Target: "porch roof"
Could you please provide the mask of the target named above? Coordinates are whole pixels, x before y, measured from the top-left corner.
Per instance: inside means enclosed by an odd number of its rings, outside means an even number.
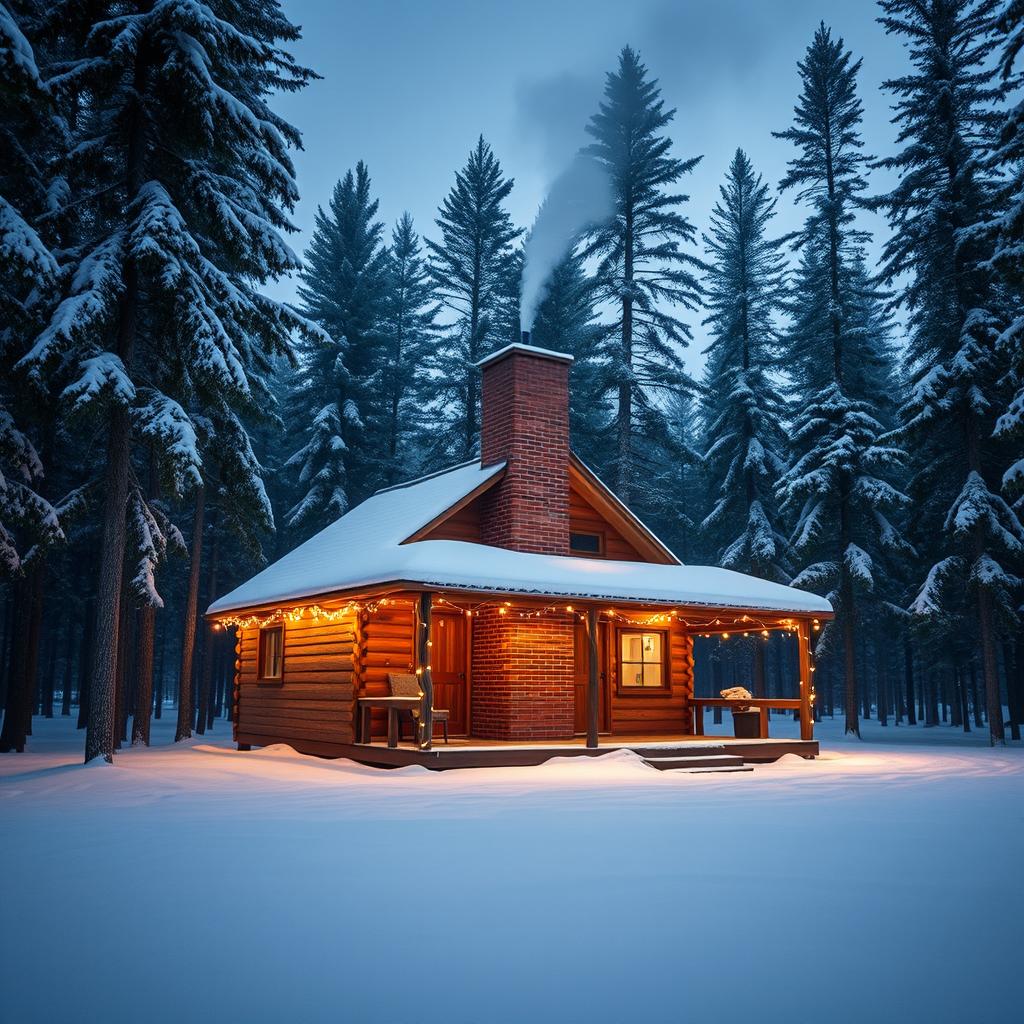
[[[444,590],[509,594],[566,599],[713,607],[800,614],[830,614],[832,605],[818,595],[717,567],[631,562],[526,553],[461,541],[425,540],[408,543],[404,540],[502,471],[504,464],[485,467],[473,462],[376,494],[211,606],[206,614],[216,615],[269,604],[283,604],[392,583],[406,583]]]

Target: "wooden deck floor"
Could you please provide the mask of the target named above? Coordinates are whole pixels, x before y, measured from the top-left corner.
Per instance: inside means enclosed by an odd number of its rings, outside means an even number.
[[[679,737],[647,736],[615,736],[602,739],[598,748],[587,748],[584,738],[545,743],[514,743],[473,738],[452,738],[449,745],[437,740],[430,751],[422,751],[405,743],[390,749],[382,742],[347,745],[339,755],[371,765],[394,767],[417,764],[436,770],[478,767],[533,766],[555,757],[576,756],[596,756],[620,749],[629,749],[644,757],[691,756],[726,753],[741,756],[746,763],[769,763],[789,753],[811,759],[819,754],[818,741],[787,739],[738,739],[722,736]]]

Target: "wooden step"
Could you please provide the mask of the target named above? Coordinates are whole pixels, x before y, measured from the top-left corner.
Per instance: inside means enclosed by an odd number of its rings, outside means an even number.
[[[694,774],[731,773],[752,772],[754,769],[752,765],[740,764],[742,765],[729,765],[683,768],[678,768],[662,769],[665,771],[678,774]]]
[[[673,754],[669,756],[653,756],[644,758],[646,763],[661,770],[727,767],[736,767],[743,766],[744,761],[741,756],[730,754],[679,755]]]

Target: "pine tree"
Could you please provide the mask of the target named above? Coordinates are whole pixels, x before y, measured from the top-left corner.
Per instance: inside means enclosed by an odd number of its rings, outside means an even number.
[[[513,180],[505,178],[497,159],[481,135],[440,208],[436,223],[441,233],[440,241],[426,240],[437,298],[452,318],[429,365],[437,386],[434,414],[437,425],[429,457],[436,463],[452,457],[462,460],[470,458],[478,445],[479,419],[479,371],[474,364],[491,350],[511,341],[509,296],[518,277],[511,245],[521,232],[514,227],[504,204],[513,187]]]
[[[901,151],[878,165],[899,172],[901,181],[877,203],[888,215],[893,234],[885,247],[883,280],[896,283],[907,280],[898,297],[909,313],[908,365],[912,393],[903,410],[903,431],[913,440],[915,517],[927,559],[924,580],[911,608],[917,615],[942,621],[945,628],[959,617],[950,613],[950,594],[969,594],[980,643],[991,740],[1003,741],[1003,720],[997,654],[999,633],[1016,622],[1014,592],[1018,582],[1003,563],[1024,551],[1024,526],[997,490],[1003,467],[991,438],[998,413],[1004,406],[1005,366],[996,342],[1003,317],[982,237],[968,229],[991,212],[996,187],[983,161],[999,116],[992,104],[1002,95],[989,59],[994,45],[989,29],[997,6],[994,0],[936,0],[927,6],[902,0],[882,0],[885,31],[905,40],[913,70],[884,84],[896,99],[894,107]]]
[[[615,490],[624,502],[651,497],[649,488],[640,489],[644,452],[654,445],[671,446],[671,433],[664,402],[670,392],[694,387],[683,371],[677,348],[687,344],[691,331],[674,313],[675,307],[694,310],[699,302],[698,259],[682,250],[695,240],[695,230],[677,208],[688,197],[668,190],[701,159],[678,160],[669,155],[671,140],[660,132],[672,121],[675,111],[665,109],[657,81],[650,78],[637,53],[627,46],[621,51],[617,69],[607,75],[603,101],[586,128],[594,142],[584,151],[604,167],[612,183],[614,216],[590,232],[587,255],[599,257],[597,271],[598,297],[617,311],[616,320],[606,326],[604,384],[615,400],[615,453],[611,463]]]
[[[384,417],[380,435],[385,439],[383,455],[383,478],[388,485],[408,476],[420,459],[419,444],[427,425],[422,411],[427,401],[429,384],[425,378],[424,369],[428,354],[435,340],[438,306],[434,299],[432,284],[421,255],[420,240],[414,229],[411,216],[405,212],[394,227],[386,267],[384,298],[380,325],[385,357],[381,378]]]
[[[53,453],[40,448],[39,438],[55,435],[52,407],[46,389],[33,387],[14,367],[56,301],[60,269],[52,248],[56,239],[53,222],[45,223],[52,201],[61,195],[61,181],[53,172],[54,161],[67,140],[57,105],[38,68],[35,50],[10,12],[0,4],[0,578],[11,582],[15,613],[9,658],[5,663],[7,687],[0,751],[23,751],[29,726],[38,647],[47,549],[64,540],[60,502],[49,500],[44,491],[44,459]]]
[[[385,356],[380,330],[388,255],[382,243],[383,224],[376,219],[379,202],[371,197],[371,180],[365,164],[360,161],[335,187],[327,210],[318,210],[313,238],[307,251],[299,294],[305,313],[331,335],[329,346],[316,341],[303,352],[307,376],[299,395],[301,404],[292,412],[308,424],[305,443],[288,462],[297,467],[304,492],[288,514],[289,525],[322,528],[380,487],[383,450],[377,429],[384,417],[380,385]]]
[[[298,32],[273,5],[251,5],[231,10],[232,20],[184,0],[155,4],[54,4],[50,21],[70,59],[62,62],[61,95],[91,99],[76,126],[74,161],[67,167],[83,233],[71,254],[67,293],[23,363],[38,378],[52,373],[68,381],[63,393],[69,414],[92,417],[105,424],[104,510],[86,757],[111,759],[123,564],[130,539],[128,521],[143,539],[160,523],[137,481],[132,446],[140,443],[159,456],[161,475],[174,493],[200,485],[203,461],[195,443],[196,419],[226,410],[255,410],[264,394],[253,378],[270,355],[289,351],[291,332],[315,330],[303,318],[258,292],[261,284],[299,265],[280,233],[291,229],[286,213],[298,198],[288,148],[301,144],[297,131],[268,109],[265,98],[273,91],[299,89],[312,74],[296,64],[278,42],[296,40]],[[138,600],[159,603],[149,572],[133,576]],[[132,556],[147,561],[145,544]]]
[[[600,381],[600,346],[602,330],[597,318],[595,285],[585,274],[584,261],[579,251],[571,250],[554,269],[548,280],[545,296],[538,307],[531,332],[531,344],[574,356],[569,378],[570,428],[573,449],[589,466],[597,466],[607,439],[611,411],[606,394],[602,393]]]
[[[982,246],[990,251],[989,264],[998,275],[1001,286],[1007,293],[1004,303],[1010,314],[997,340],[1009,363],[1013,379],[1012,397],[996,423],[996,436],[1011,445],[1010,464],[1003,474],[1003,488],[1013,499],[1024,497],[1024,458],[1021,453],[1024,430],[1024,321],[1020,299],[1024,292],[1024,100],[1012,104],[1002,115],[988,161],[990,167],[1003,173],[995,203],[975,228]],[[1024,81],[1018,59],[1024,43],[1024,0],[1009,0],[994,26],[994,42],[1001,47],[1000,60],[1001,77],[1005,90],[1017,93]],[[1017,504],[1018,516],[1023,507]]]
[[[827,652],[836,630],[841,634],[845,684],[845,731],[859,735],[859,695],[855,640],[861,605],[875,593],[879,560],[903,550],[904,542],[888,514],[906,501],[890,480],[903,455],[886,442],[879,386],[890,369],[888,338],[878,296],[869,283],[863,260],[864,235],[853,223],[864,189],[862,142],[858,133],[863,111],[855,87],[860,65],[822,22],[798,67],[803,87],[791,129],[775,134],[798,147],[780,189],[798,189],[798,199],[809,207],[809,215],[793,242],[802,255],[791,308],[792,324],[786,341],[787,369],[792,379],[793,417],[790,432],[793,460],[780,485],[783,511],[797,513],[792,545],[801,569],[792,584],[827,593],[838,617],[823,633],[819,646]]]
[[[775,202],[743,151],[738,149],[720,191],[721,198],[712,211],[710,234],[704,236],[709,271],[705,279],[707,318],[712,340],[708,348],[708,372],[702,397],[707,470],[714,488],[715,504],[700,528],[720,541],[715,559],[721,566],[768,579],[787,582],[790,577],[787,542],[776,505],[775,489],[786,468],[783,401],[776,384],[779,342],[776,324],[782,311],[785,287],[785,266],[779,243],[766,237],[766,229],[775,212]]]
[[[33,49],[10,13],[0,5],[0,366],[3,372],[0,382],[0,575],[15,576],[22,573],[25,551],[63,539],[56,508],[38,492],[38,484],[45,471],[29,433],[20,427],[14,415],[14,405],[32,406],[37,399],[12,372],[13,363],[24,355],[25,344],[53,301],[59,274],[58,262],[37,229],[53,194],[61,185],[46,172],[56,144],[63,140],[64,130],[52,97],[38,70]]]
[[[655,465],[654,489],[659,499],[650,509],[648,523],[684,564],[705,564],[714,560],[714,552],[708,550],[707,537],[698,527],[708,493],[701,467],[699,435],[700,429],[697,399],[687,391],[676,391],[669,396],[665,405],[670,437],[670,444],[662,449],[662,456]],[[678,452],[686,453],[681,459]]]

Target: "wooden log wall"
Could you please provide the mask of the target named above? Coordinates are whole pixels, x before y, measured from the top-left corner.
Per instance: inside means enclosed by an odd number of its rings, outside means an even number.
[[[356,692],[358,696],[386,696],[389,692],[387,677],[389,672],[409,673],[415,671],[415,611],[413,599],[389,599],[387,604],[359,611],[354,662]],[[372,735],[379,736],[386,735],[386,713],[378,708],[372,712]]]
[[[279,681],[257,680],[258,628],[239,629],[236,648],[235,739],[241,744],[263,745],[286,743],[311,753],[330,753],[331,744],[346,744],[354,741],[355,658],[354,653],[357,623],[354,618],[330,622],[305,619],[295,622],[284,621],[283,679]]]
[[[609,648],[613,680],[611,686],[612,734],[659,734],[674,735],[689,734],[692,728],[692,717],[689,701],[693,694],[693,643],[683,626],[677,623],[669,630],[670,670],[671,689],[657,693],[619,694],[614,681],[617,677],[619,650],[618,628],[613,628],[613,636]],[[638,626],[626,626],[631,630],[643,629]]]

